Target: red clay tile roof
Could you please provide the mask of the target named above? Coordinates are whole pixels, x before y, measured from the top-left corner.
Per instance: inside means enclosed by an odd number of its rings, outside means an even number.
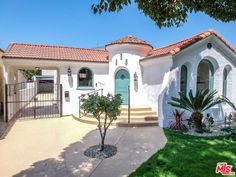
[[[167,46],[161,48],[155,49],[149,52],[148,56],[142,59],[143,60],[150,58],[151,58],[164,55],[171,54],[169,55],[174,55],[178,53],[184,49],[188,47],[205,38],[206,38],[211,35],[215,35],[219,39],[231,50],[236,53],[236,49],[235,49],[229,44],[218,34],[215,31],[211,30],[206,31],[208,32],[204,32],[187,39],[181,41]]]
[[[123,37],[116,40],[106,45],[107,46],[115,44],[134,44],[143,45],[147,45],[151,47],[152,49],[153,47],[145,41],[139,39],[135,37],[129,36],[125,36],[127,37]]]
[[[59,60],[72,61],[93,62],[101,62],[103,63],[108,62],[108,52],[105,50],[90,49],[78,48],[71,47],[57,46],[43,45],[29,44],[13,43],[9,45],[9,46],[5,53],[4,52],[3,58],[25,58],[32,59],[53,60]]]
[[[5,53],[4,52],[3,58],[22,58],[52,60],[80,61],[85,62],[108,62],[108,52],[105,50],[89,49],[69,47],[57,46],[41,45],[29,44],[13,43],[9,45],[9,46]],[[169,54],[174,55],[178,53],[184,49],[194,44],[199,41],[212,35],[214,35],[220,40],[232,51],[236,53],[236,49],[231,46],[218,34],[214,30],[209,30],[206,32],[204,32],[187,39],[181,41],[167,46],[150,51],[148,55],[144,58],[142,60]],[[134,37],[125,37],[117,40],[105,46],[116,44],[124,44],[122,43],[145,45],[152,47],[151,45],[144,41]]]

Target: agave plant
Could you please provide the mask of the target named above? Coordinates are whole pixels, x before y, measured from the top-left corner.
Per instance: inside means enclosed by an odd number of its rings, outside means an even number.
[[[201,133],[203,132],[202,127],[203,112],[212,107],[218,104],[225,103],[229,104],[232,108],[236,110],[234,105],[230,100],[223,96],[220,96],[216,97],[217,92],[216,90],[212,91],[210,91],[207,89],[203,90],[198,90],[194,96],[192,90],[189,91],[188,95],[183,94],[185,93],[179,92],[179,98],[173,97],[171,98],[171,102],[168,102],[168,104],[172,105],[172,106],[186,110],[191,112],[191,118],[193,122],[195,127],[195,131]]]

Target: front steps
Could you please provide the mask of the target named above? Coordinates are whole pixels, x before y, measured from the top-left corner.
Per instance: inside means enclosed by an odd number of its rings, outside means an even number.
[[[113,121],[112,126],[123,127],[138,127],[153,126],[157,126],[158,124],[158,120],[157,115],[155,112],[154,113],[150,107],[141,106],[137,107],[131,107],[130,112],[130,123],[128,123],[128,107],[126,106],[122,106],[121,109],[121,113],[117,120]],[[74,118],[79,121],[85,123],[97,125],[98,122],[97,121],[91,114],[85,114],[87,115],[81,114],[82,116],[83,117],[79,118],[79,113],[77,113],[72,115],[73,117]],[[101,122],[103,123],[104,117],[104,115],[102,115],[101,120],[102,118]]]

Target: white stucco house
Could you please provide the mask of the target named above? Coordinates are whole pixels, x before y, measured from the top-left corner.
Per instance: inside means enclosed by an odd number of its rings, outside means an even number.
[[[62,114],[67,115],[71,114],[79,109],[78,97],[82,94],[96,90],[103,89],[104,93],[121,94],[124,105],[128,104],[128,99],[129,95],[128,86],[130,87],[130,106],[150,106],[158,115],[159,126],[164,127],[168,126],[172,117],[171,113],[174,108],[167,104],[172,96],[178,96],[179,91],[187,93],[191,88],[194,93],[197,89],[208,88],[211,90],[217,90],[219,95],[226,95],[232,102],[236,103],[236,94],[233,93],[236,88],[236,83],[232,80],[236,74],[236,50],[232,47],[218,34],[212,30],[209,30],[179,42],[160,48],[154,49],[151,45],[144,41],[130,36],[121,38],[106,45],[105,49],[91,49],[57,46],[31,44],[11,43],[5,52],[2,58],[4,66],[4,76],[5,84],[13,84],[19,82],[19,69],[39,68],[43,70],[54,70],[56,74],[54,76],[54,82],[62,84]],[[223,119],[224,114],[233,110],[226,105],[219,105],[207,111],[216,117],[219,121]]]

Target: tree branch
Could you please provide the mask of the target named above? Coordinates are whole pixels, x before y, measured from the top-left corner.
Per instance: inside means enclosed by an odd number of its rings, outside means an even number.
[[[134,2],[137,6],[139,10],[154,21],[158,27],[170,27],[174,26],[178,27],[187,21],[188,14],[194,12],[202,12],[215,19],[225,22],[236,21],[236,4],[235,0],[176,0],[164,0],[166,1],[160,0],[134,0]],[[126,6],[131,5],[131,0],[100,0],[99,3],[92,5],[92,9],[95,14],[97,13],[101,14],[103,12],[118,12]]]

